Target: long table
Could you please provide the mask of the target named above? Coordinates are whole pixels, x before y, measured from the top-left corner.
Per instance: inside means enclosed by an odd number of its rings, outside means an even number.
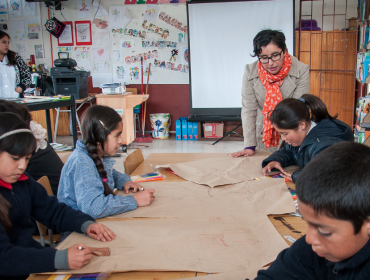
[[[226,155],[222,153],[152,153],[139,165],[131,175],[139,175],[153,171],[152,166],[161,165],[181,163]],[[302,218],[290,215],[268,215],[269,219],[281,236],[290,236],[297,239],[304,235],[307,230],[306,224]],[[152,272],[133,272],[115,273],[110,275],[109,280],[124,279],[128,280],[141,279],[177,279],[207,275],[206,273],[192,272],[162,272],[154,271]],[[166,176],[163,182],[180,182],[185,180],[169,172],[164,169],[160,169],[161,173]],[[46,280],[50,275],[32,275],[27,279],[38,280]],[[96,221],[121,221],[128,220],[131,218],[103,218]],[[287,183],[291,189],[295,187],[293,183]],[[292,245],[292,243],[286,239],[284,239],[288,245]]]

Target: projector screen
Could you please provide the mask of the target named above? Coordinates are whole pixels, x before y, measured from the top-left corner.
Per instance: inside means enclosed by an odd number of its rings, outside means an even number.
[[[278,0],[276,1],[249,1],[227,2],[188,2],[187,7],[188,11],[190,84],[191,115],[241,116],[241,95],[242,81],[245,65],[255,62],[257,58],[251,56],[253,52],[253,39],[257,33],[263,29],[281,30],[285,35],[288,52],[293,55],[294,49],[294,0]]]

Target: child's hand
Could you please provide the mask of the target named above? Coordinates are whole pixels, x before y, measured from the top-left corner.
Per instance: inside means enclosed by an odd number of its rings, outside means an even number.
[[[132,197],[134,197],[136,201],[138,206],[147,206],[151,204],[151,202],[153,202],[155,198],[154,194],[155,190],[154,189],[150,189],[148,190],[144,190],[137,193]]]
[[[90,224],[87,229],[86,232],[87,235],[94,239],[104,241],[102,242],[110,241],[114,239],[115,239],[116,235],[113,231],[104,225],[100,223],[92,223],[94,224]]]
[[[242,156],[246,157],[251,156],[255,154],[255,153],[256,152],[251,149],[247,149],[245,150],[244,150],[232,153],[231,156],[232,157],[234,158]]]
[[[126,194],[129,193],[129,189],[132,189],[133,194],[134,193],[141,190],[142,189],[144,189],[139,184],[132,181],[129,181],[124,184],[123,188]]]
[[[77,244],[68,248],[68,264],[70,269],[79,269],[88,264],[92,258],[93,256],[92,251],[88,248],[87,248],[85,244]]]
[[[262,169],[262,172],[265,177],[267,174],[267,172],[271,172],[272,169],[275,168],[279,170],[283,173],[285,173],[285,172],[282,167],[280,163],[276,161],[273,161],[271,162]]]
[[[286,179],[290,181],[292,181],[292,176],[291,178],[292,174],[288,173],[284,171],[284,172],[281,173],[281,177],[282,176]]]

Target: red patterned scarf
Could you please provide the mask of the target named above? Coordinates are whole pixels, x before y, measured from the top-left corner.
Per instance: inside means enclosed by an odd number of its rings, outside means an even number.
[[[275,75],[271,74],[264,68],[260,62],[258,62],[258,71],[259,77],[262,83],[266,90],[266,95],[262,113],[264,115],[263,134],[262,141],[265,145],[268,150],[271,147],[277,147],[279,142],[279,135],[274,128],[272,124],[268,119],[268,115],[276,106],[282,99],[280,88],[283,83],[284,78],[288,75],[290,68],[292,64],[291,58],[288,52],[286,52],[284,61],[281,70]]]

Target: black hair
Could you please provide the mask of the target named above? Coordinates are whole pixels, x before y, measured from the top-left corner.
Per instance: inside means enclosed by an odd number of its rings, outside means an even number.
[[[308,163],[298,176],[296,184],[296,191],[299,202],[311,206],[316,214],[322,214],[335,219],[349,221],[353,224],[355,234],[359,233],[364,222],[370,218],[370,174],[369,170],[370,162],[370,148],[362,144],[346,141],[335,144],[328,148]]]
[[[24,121],[28,124],[29,124],[32,119],[32,117],[27,107],[27,106],[17,103],[12,101],[0,100],[0,112],[9,112],[13,113],[17,115]]]
[[[16,53],[10,50],[8,50],[7,54],[6,54],[8,58],[8,62],[9,61],[7,65],[10,66],[15,66],[16,64],[16,58],[15,60]],[[0,41],[3,37],[7,36],[9,39],[9,40],[11,39],[8,33],[5,32],[0,30]]]
[[[254,54],[250,56],[254,57],[259,56],[259,55],[262,51],[262,47],[266,47],[268,44],[272,43],[274,44],[285,52],[287,49],[285,41],[286,41],[285,36],[283,32],[276,30],[266,29],[261,31],[254,37],[253,42],[253,50]]]
[[[122,119],[118,113],[113,109],[111,107],[98,105],[93,105],[86,110],[83,116],[81,127],[82,133],[84,138],[83,142],[87,149],[96,166],[98,172],[102,179],[107,179],[107,173],[105,169],[102,160],[99,158],[97,146],[100,144],[104,151],[105,143],[109,134],[112,130],[116,129],[119,123],[122,122]],[[104,192],[105,196],[113,193],[107,182],[103,182],[104,188]]]
[[[276,125],[279,129],[297,129],[300,121],[311,122],[309,121],[319,122],[324,119],[328,119],[333,120],[337,118],[338,114],[334,116],[330,115],[324,102],[319,98],[313,95],[309,94],[303,94],[301,99],[289,98],[282,100],[275,108],[272,112],[269,112],[269,118],[272,124]]]
[[[28,132],[20,132],[0,139],[0,153],[6,152],[12,155],[21,157],[25,156],[29,154],[33,154],[36,148],[36,140],[32,133]],[[17,115],[13,113],[4,113],[0,112],[0,136],[8,132],[18,129],[29,129],[29,124],[25,122]],[[0,223],[8,233],[12,225],[9,216],[9,210],[11,206],[9,202],[0,194]]]

